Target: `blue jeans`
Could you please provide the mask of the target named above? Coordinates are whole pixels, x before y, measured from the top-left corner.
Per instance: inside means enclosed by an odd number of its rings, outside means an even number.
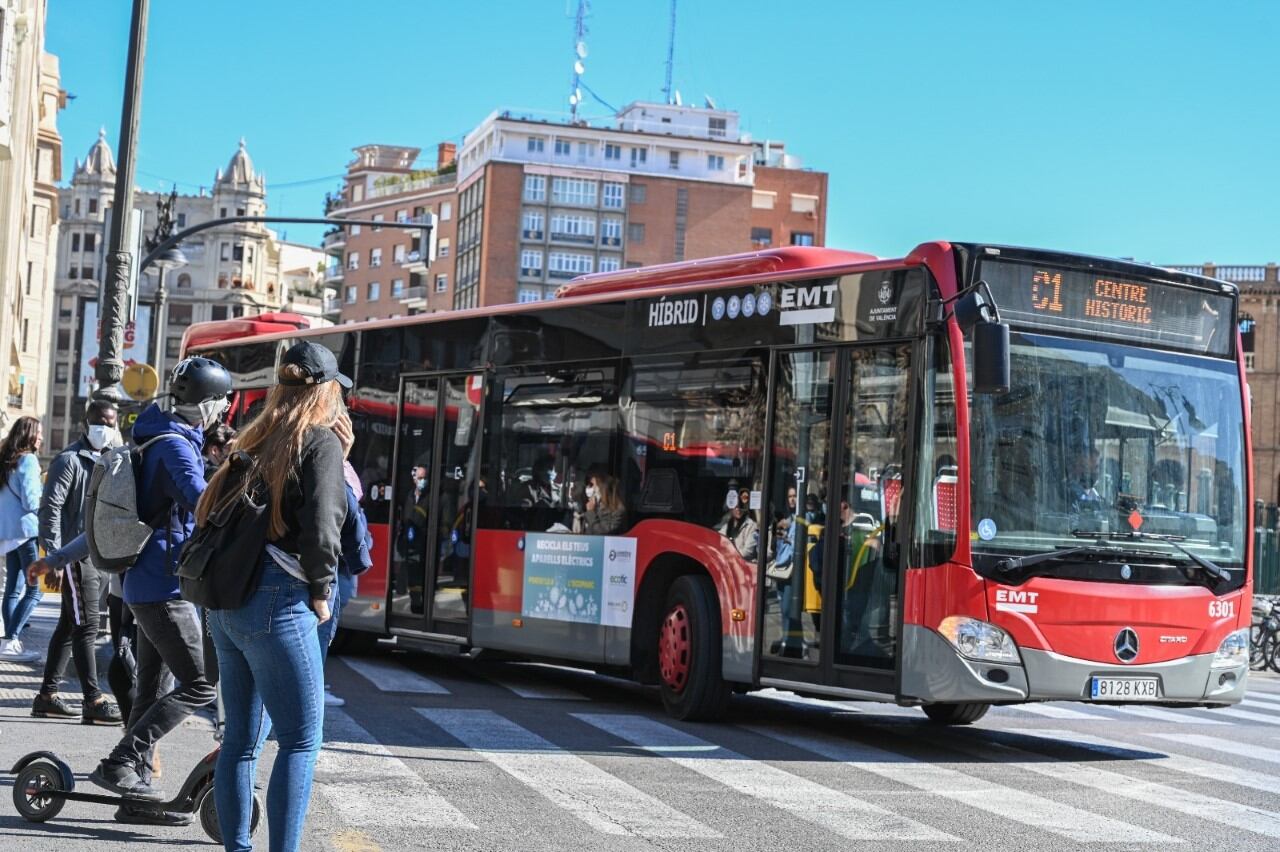
[[[268,782],[267,807],[270,852],[297,852],[308,806],[315,761],[323,738],[323,671],[319,644],[316,637],[317,619],[311,609],[307,585],[286,573],[267,557],[259,587],[242,608],[210,612],[210,626],[220,668],[220,682],[226,718],[223,742],[216,767],[215,792],[219,821],[227,852],[251,851],[249,831],[256,764],[267,726],[272,724],[280,748]]]
[[[322,661],[327,659],[327,653],[337,629],[341,610],[355,595],[357,581],[354,576],[344,571],[340,571],[337,578],[337,582],[333,585],[330,600],[331,619],[318,626],[317,633],[322,655]]]
[[[28,566],[38,558],[36,540],[32,538],[23,543],[6,555],[6,583],[1,612],[3,618],[4,640],[16,638],[25,626],[34,608],[42,596],[39,583],[28,584],[25,573]]]

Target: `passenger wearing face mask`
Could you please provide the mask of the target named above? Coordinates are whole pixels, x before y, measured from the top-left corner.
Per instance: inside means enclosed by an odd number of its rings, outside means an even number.
[[[78,558],[49,566],[62,571],[59,580],[51,585],[61,585],[61,608],[58,621],[49,643],[42,686],[32,703],[32,715],[38,717],[73,718],[79,714],[85,724],[120,724],[121,717],[99,687],[94,649],[99,629],[99,604],[106,577],[87,561],[87,551]],[[109,401],[90,401],[84,417],[84,434],[55,457],[49,468],[38,513],[39,543],[50,555],[84,532],[84,501],[93,467],[102,450],[121,444],[117,408]],[[84,700],[79,713],[58,696],[58,691],[71,658],[75,663]],[[29,566],[29,578],[43,573],[44,559]]]
[[[603,469],[593,469],[589,474],[584,494],[585,498],[585,510],[582,514],[580,530],[584,535],[617,535],[624,531],[626,520],[626,510],[620,492],[618,480]]]
[[[139,445],[161,436],[144,451],[138,478],[138,513],[154,529],[133,566],[124,573],[123,592],[137,626],[137,692],[124,737],[89,777],[96,784],[120,795],[157,801],[165,797],[150,786],[153,769],[152,753],[157,741],[199,709],[215,701],[216,691],[205,675],[201,622],[194,606],[180,598],[176,569],[182,547],[193,532],[195,507],[206,486],[202,453],[205,431],[220,422],[227,409],[231,383],[230,374],[216,362],[199,356],[186,358],[175,366],[169,381],[170,404],[152,403],[139,417],[132,429],[133,439]],[[153,821],[163,824],[185,824],[191,818],[187,815],[157,813]],[[161,695],[167,672],[177,681],[176,689]]]

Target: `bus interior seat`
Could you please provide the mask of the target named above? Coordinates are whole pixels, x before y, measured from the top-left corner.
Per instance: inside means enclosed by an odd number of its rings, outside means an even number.
[[[643,483],[638,502],[634,510],[641,514],[681,514],[684,510],[684,502],[677,471],[669,468],[659,468],[648,471]]]

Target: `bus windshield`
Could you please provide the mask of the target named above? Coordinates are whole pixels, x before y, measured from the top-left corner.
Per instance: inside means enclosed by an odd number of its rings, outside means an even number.
[[[1243,562],[1246,528],[1242,393],[1234,361],[1160,352],[1119,344],[1015,333],[1011,337],[1011,390],[1003,395],[973,395],[971,426],[973,552],[977,562],[983,554],[1023,555],[1102,543],[1121,560],[1184,565],[1192,560],[1187,550],[1219,566],[1239,568]]]

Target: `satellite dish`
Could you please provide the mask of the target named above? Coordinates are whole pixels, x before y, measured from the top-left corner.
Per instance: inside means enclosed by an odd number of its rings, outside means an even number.
[[[574,69],[575,73],[580,75],[585,72],[585,67],[582,61],[579,60],[574,62]]]
[[[682,98],[679,90],[675,90],[674,95],[674,104],[678,106],[682,106]]]
[[[718,108],[710,95],[704,95],[705,104],[707,108],[713,110]]]
[[[584,59],[587,57],[588,53],[586,46],[584,42],[579,41],[575,47],[575,52],[579,59]]]

